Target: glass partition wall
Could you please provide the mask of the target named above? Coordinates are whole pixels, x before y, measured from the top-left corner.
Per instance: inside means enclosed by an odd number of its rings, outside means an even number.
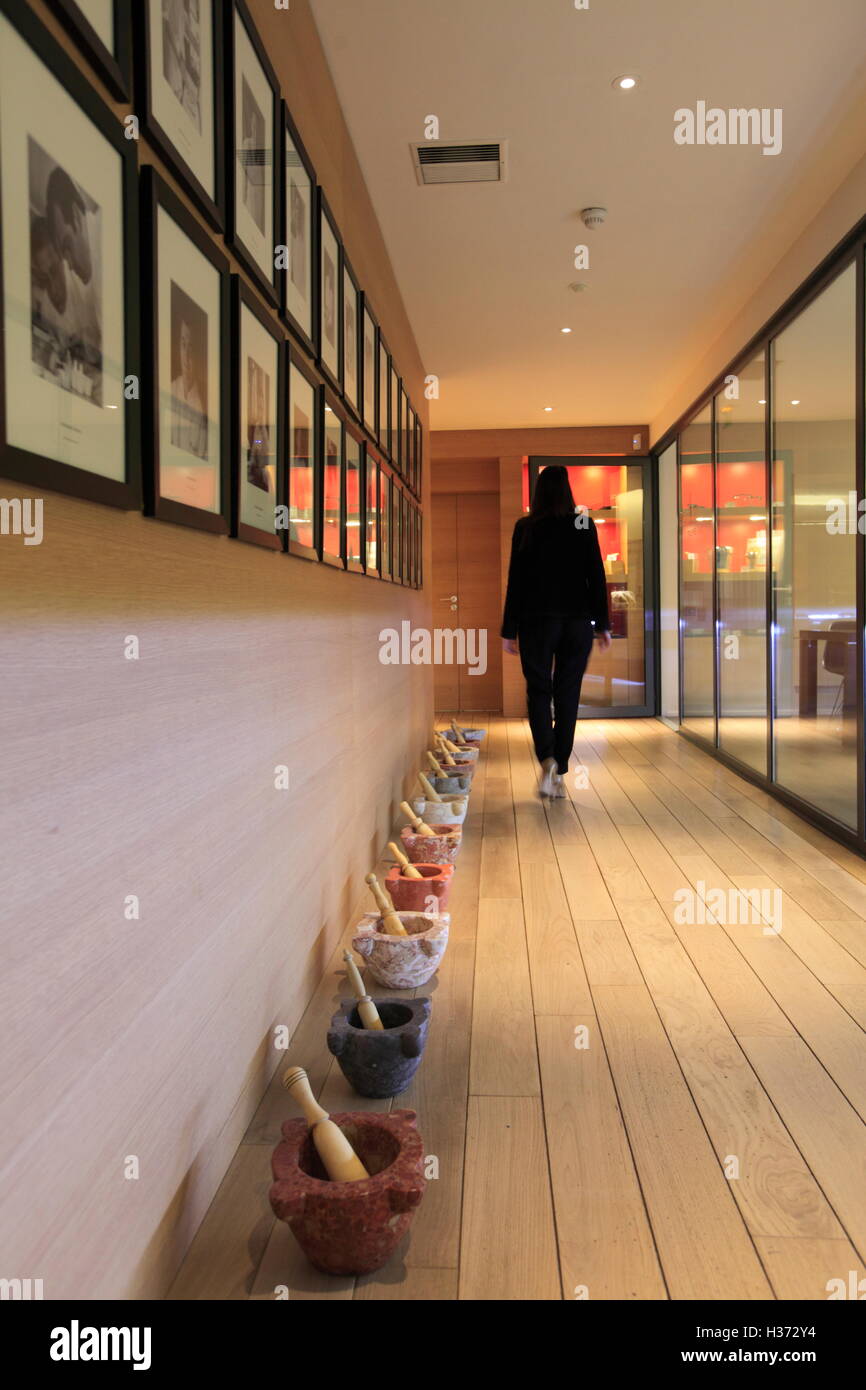
[[[775,787],[781,797],[864,849],[863,704],[863,528],[858,500],[863,496],[863,353],[863,246],[815,283],[803,300],[785,313],[678,434],[681,728],[740,769]]]

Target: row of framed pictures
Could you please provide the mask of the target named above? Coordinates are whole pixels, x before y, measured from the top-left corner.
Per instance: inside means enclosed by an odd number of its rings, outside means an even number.
[[[418,418],[371,305],[352,268],[332,212],[286,103],[245,0],[89,0],[53,0],[54,7],[96,71],[120,100],[130,100],[133,89],[142,129],[205,218],[226,240],[263,298],[279,312],[287,328],[315,359],[318,369],[417,496],[421,489],[421,433]],[[288,11],[282,10],[277,22],[288,24]]]

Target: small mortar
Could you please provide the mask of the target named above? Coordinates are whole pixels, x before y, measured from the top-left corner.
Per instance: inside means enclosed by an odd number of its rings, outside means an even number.
[[[464,795],[456,795],[443,802],[429,801],[422,797],[412,797],[409,803],[416,814],[432,828],[431,822],[435,820],[440,824],[461,824],[465,818],[468,810],[468,797]],[[454,805],[459,808],[455,812]]]
[[[332,1018],[327,1038],[328,1047],[352,1087],[361,1096],[380,1099],[392,1097],[406,1090],[419,1066],[426,1041],[431,1008],[430,999],[424,997],[397,1001],[373,998],[383,1025],[383,1030],[364,1029],[358,1012],[356,1000],[346,1000]]]
[[[486,735],[486,730],[482,729],[469,729],[467,728],[462,730],[464,740],[469,743],[478,744],[483,740]]]
[[[304,1118],[288,1119],[282,1126],[283,1138],[271,1157],[274,1180],[269,1192],[270,1203],[277,1218],[286,1221],[313,1266],[326,1274],[345,1276],[369,1273],[384,1266],[402,1239],[425,1192],[423,1144],[416,1126],[416,1111],[398,1109],[387,1114],[354,1112],[334,1113],[330,1118],[342,1129],[371,1176],[358,1182],[329,1182]]]
[[[468,795],[471,789],[471,775],[465,775],[454,769],[449,771],[448,775],[441,776],[433,775],[428,779],[433,787],[440,795],[463,794]]]
[[[399,911],[398,915],[408,934],[404,937],[391,935],[378,930],[381,919],[376,913],[365,914],[357,927],[351,946],[364,957],[374,979],[383,987],[395,989],[411,989],[425,984],[436,971],[447,946],[450,922],[449,913],[431,914]]]
[[[462,840],[462,828],[458,825],[444,825],[432,822],[429,827],[435,833],[431,836],[423,836],[408,826],[401,829],[400,837],[403,848],[410,862],[417,864],[454,864]]]
[[[433,909],[433,904],[427,902],[431,897],[436,899],[435,911],[441,912],[447,908],[454,871],[453,865],[447,864],[425,863],[417,860],[414,866],[422,876],[421,880],[402,875],[399,865],[393,867],[386,876],[385,886],[397,910],[420,912]]]
[[[451,755],[457,764],[461,761],[466,763],[473,764],[477,763],[479,756],[479,750],[477,746],[475,747],[458,747],[457,751],[451,751]],[[444,755],[437,755],[437,759],[440,763],[444,761]],[[451,766],[449,763],[445,766]]]

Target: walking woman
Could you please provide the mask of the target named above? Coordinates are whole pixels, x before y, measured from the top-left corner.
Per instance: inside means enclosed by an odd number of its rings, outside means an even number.
[[[541,795],[565,797],[562,777],[569,769],[582,682],[594,639],[604,651],[611,645],[605,573],[596,528],[586,512],[577,513],[566,466],[549,465],[539,473],[529,514],[517,521],[514,529],[502,629],[503,649],[513,655],[519,653],[527,688],[528,715],[537,757],[542,766]]]

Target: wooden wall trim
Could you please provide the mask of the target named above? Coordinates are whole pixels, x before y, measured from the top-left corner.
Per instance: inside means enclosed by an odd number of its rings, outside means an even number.
[[[468,459],[491,461],[510,454],[566,455],[571,454],[644,454],[648,451],[649,431],[647,424],[592,426],[554,428],[548,427],[530,427],[515,429],[432,431],[430,437],[431,460]],[[633,436],[640,434],[641,441],[637,450],[633,446]]]

